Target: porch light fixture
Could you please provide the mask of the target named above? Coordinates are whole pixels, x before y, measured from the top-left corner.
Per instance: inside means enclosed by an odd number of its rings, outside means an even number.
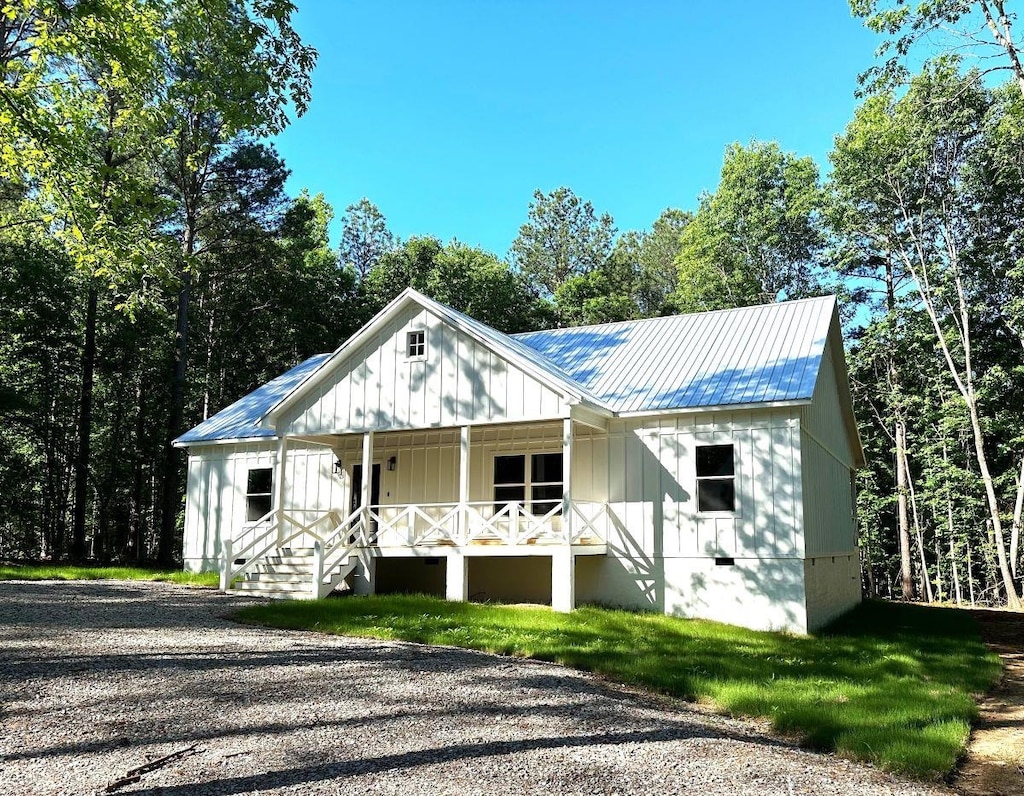
[[[393,455],[387,461],[387,471],[395,471],[397,463],[397,457]]]
[[[332,471],[334,475],[340,475],[343,471],[343,463],[341,459],[337,458],[333,464]]]

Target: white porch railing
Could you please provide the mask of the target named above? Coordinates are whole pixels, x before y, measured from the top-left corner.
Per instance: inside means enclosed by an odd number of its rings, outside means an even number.
[[[384,548],[485,545],[489,544],[510,546],[602,544],[607,538],[612,518],[606,503],[570,501],[571,523],[564,523],[561,502],[543,514],[534,513],[518,503],[497,504],[492,501],[369,506],[366,510],[358,508],[344,516],[340,510],[273,510],[255,522],[247,524],[237,538],[222,541],[220,589],[227,591],[235,580],[252,571],[264,559],[289,546],[312,548],[314,557],[311,590],[317,596],[328,584],[333,589],[332,576],[352,556],[369,547]]]

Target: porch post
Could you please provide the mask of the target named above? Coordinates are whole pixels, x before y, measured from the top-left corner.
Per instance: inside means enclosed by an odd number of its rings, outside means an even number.
[[[465,544],[469,536],[469,513],[467,505],[469,501],[470,449],[470,426],[461,426],[460,434],[459,503],[460,501],[459,526],[460,542]],[[451,571],[451,558],[449,558],[449,576]]]
[[[562,473],[563,484],[562,505],[562,527],[566,542],[571,545],[573,538],[573,527],[572,490],[571,485],[572,477],[573,420],[566,417],[563,421],[563,437],[562,446],[563,450]]]
[[[282,434],[278,440],[277,447],[274,488],[274,507],[276,515],[277,531],[278,544],[283,540],[284,528],[283,512],[285,495],[285,480],[287,449],[287,437]]]
[[[446,560],[446,599],[449,601],[464,602],[468,600],[468,559],[460,550],[449,550]]]
[[[370,503],[372,492],[372,476],[373,438],[374,432],[370,430],[363,433],[362,456],[361,510],[361,518],[360,523],[367,542],[369,541],[370,531]]]
[[[573,610],[575,606],[575,574],[574,557],[571,545],[566,544],[555,547],[552,553],[552,609],[557,612],[567,613]]]

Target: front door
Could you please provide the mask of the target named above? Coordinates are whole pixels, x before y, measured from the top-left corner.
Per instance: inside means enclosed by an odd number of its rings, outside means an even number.
[[[362,507],[363,468],[361,464],[354,464],[352,471],[352,486],[350,504],[350,512]],[[381,464],[372,464],[370,492],[370,506],[376,506],[380,505],[380,492]],[[374,531],[376,527],[374,522]]]

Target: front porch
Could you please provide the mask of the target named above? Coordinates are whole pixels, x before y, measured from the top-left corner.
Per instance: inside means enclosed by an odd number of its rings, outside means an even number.
[[[569,501],[569,516],[573,522],[563,522],[560,507],[538,517],[514,502],[502,505],[473,503],[373,506],[344,515],[335,509],[303,520],[311,512],[276,510],[252,524],[236,540],[223,540],[220,589],[311,599],[323,598],[349,577],[354,593],[375,594],[377,560],[383,558],[422,558],[445,560],[445,598],[458,601],[469,600],[469,566],[472,558],[549,557],[551,562],[551,603],[554,610],[569,611],[575,606],[575,557],[581,555],[605,555],[609,516],[606,504]]]

